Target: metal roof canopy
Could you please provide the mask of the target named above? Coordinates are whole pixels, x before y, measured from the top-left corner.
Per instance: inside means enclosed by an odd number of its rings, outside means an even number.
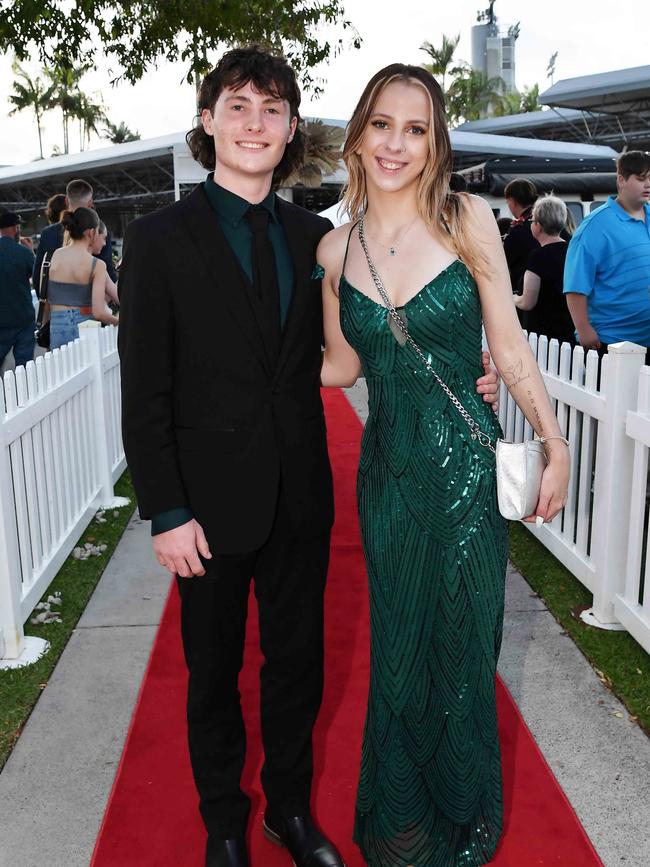
[[[156,138],[121,144],[81,153],[65,155],[37,161],[21,166],[9,166],[0,169],[0,207],[31,213],[41,210],[47,198],[54,193],[63,191],[68,180],[81,176],[94,186],[96,204],[100,207],[111,207],[134,212],[157,207],[179,196],[182,188],[201,182],[207,173],[192,157],[186,144],[184,131]],[[564,159],[604,157],[615,157],[617,153],[608,147],[562,142],[546,141],[468,132],[452,131],[451,138],[456,167],[475,164],[495,156],[523,156]],[[345,173],[338,171],[326,182],[338,184],[345,180]]]
[[[468,131],[510,135],[548,140],[571,141],[581,143],[608,144],[614,146],[621,146],[638,138],[643,140],[648,138],[648,130],[639,130],[637,121],[627,125],[629,129],[623,130],[617,116],[595,112],[586,112],[574,109],[549,108],[544,110],[466,122],[458,127],[458,131]]]
[[[601,73],[561,80],[539,96],[540,103],[552,106],[618,114],[631,112],[644,119],[650,128],[650,65]]]
[[[487,154],[503,156],[521,156],[564,159],[616,158],[618,152],[607,146],[558,141],[550,141],[509,136],[454,130],[450,133],[452,148],[456,154]]]
[[[524,137],[611,145],[619,150],[637,147],[650,148],[650,65],[561,80],[539,97],[541,103],[549,104],[549,109],[501,117],[492,117],[464,123],[457,129],[461,131],[507,134]]]
[[[206,170],[193,159],[185,140],[186,131],[105,147],[76,154],[61,155],[19,166],[7,166],[0,168],[0,207],[31,213],[41,211],[48,197],[64,190],[67,182],[76,176],[85,179],[93,186],[95,203],[103,208],[120,205],[135,212],[157,208],[180,197],[181,189],[198,183],[205,179]],[[326,180],[330,183],[342,183],[346,176],[337,171],[332,177]],[[345,127],[344,120],[322,119],[323,123]]]
[[[66,183],[74,177],[82,177],[93,186],[95,204],[107,206],[116,203],[130,203],[135,206],[150,201],[168,201],[173,199],[175,188],[175,162],[187,148],[182,134],[172,134],[156,138],[115,145],[77,154],[69,154],[36,161],[20,166],[7,166],[0,169],[0,206],[28,212],[38,211],[51,194],[65,191]]]

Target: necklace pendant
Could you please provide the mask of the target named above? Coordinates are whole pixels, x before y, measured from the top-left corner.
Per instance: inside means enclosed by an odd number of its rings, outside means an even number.
[[[396,252],[396,251],[395,247],[390,247],[388,251],[390,256],[395,256]]]

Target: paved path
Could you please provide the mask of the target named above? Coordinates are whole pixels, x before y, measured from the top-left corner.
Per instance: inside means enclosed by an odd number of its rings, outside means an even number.
[[[115,773],[139,687],[170,582],[151,554],[149,525],[133,517],[0,778],[0,867],[87,867]],[[650,863],[650,826],[647,819],[650,800],[650,740],[630,720],[624,708],[602,684],[586,660],[515,569],[508,570],[506,612],[500,671],[559,781],[574,806],[607,867],[648,867]],[[360,384],[348,393],[361,418],[365,415],[365,390]]]

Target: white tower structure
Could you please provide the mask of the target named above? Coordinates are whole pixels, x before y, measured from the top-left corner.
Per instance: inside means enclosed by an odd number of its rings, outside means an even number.
[[[477,18],[479,23],[473,26],[471,33],[472,68],[482,72],[490,78],[497,77],[503,79],[505,92],[511,92],[516,90],[515,79],[515,44],[519,34],[519,24],[512,26],[505,33],[499,30],[497,17],[494,11],[495,0],[489,0],[489,8],[479,12]]]

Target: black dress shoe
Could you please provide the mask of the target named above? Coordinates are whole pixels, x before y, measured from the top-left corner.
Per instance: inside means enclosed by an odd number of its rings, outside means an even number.
[[[206,849],[205,867],[249,867],[249,862],[244,837],[236,837],[225,839],[220,839],[209,836]]]
[[[263,825],[264,835],[273,843],[287,848],[294,861],[294,867],[345,867],[344,861],[336,848],[322,833],[317,827],[309,814],[281,820],[277,823],[269,821],[269,815],[265,814]]]

